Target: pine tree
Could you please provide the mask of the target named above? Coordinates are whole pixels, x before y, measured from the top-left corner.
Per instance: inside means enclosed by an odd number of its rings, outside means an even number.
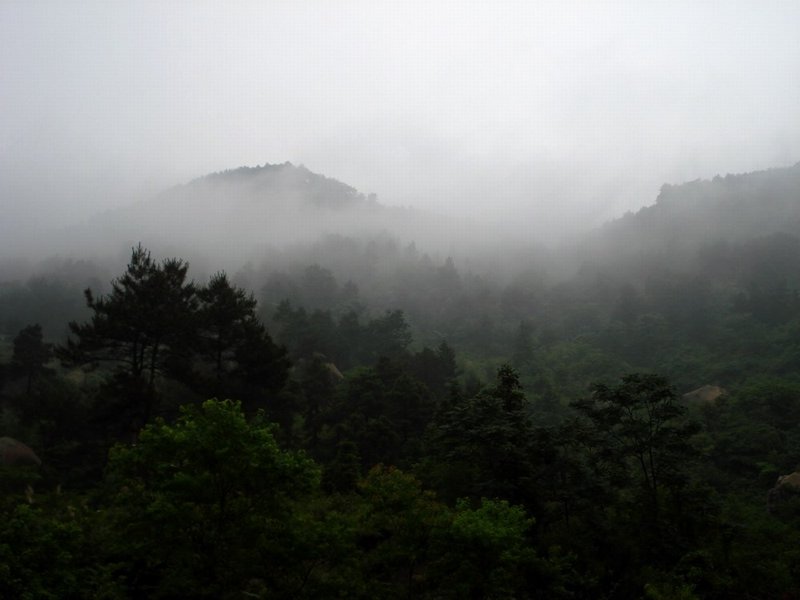
[[[87,305],[94,313],[88,323],[69,323],[72,336],[57,352],[62,361],[76,365],[109,363],[112,367],[119,392],[134,418],[145,422],[150,419],[154,408],[156,377],[169,369],[171,363],[187,360],[195,333],[197,302],[195,284],[186,281],[188,265],[185,261],[173,258],[157,263],[140,243],[132,252],[131,260],[124,274],[113,282],[110,294],[95,297],[90,288],[85,291]]]
[[[42,327],[38,323],[23,328],[13,340],[13,351],[12,364],[18,368],[26,375],[26,395],[30,396],[33,381],[42,371],[45,365],[50,359],[52,355],[52,346],[43,342]]]

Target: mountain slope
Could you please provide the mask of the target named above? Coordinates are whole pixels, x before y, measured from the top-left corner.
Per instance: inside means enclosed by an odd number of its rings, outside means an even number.
[[[738,175],[718,176],[711,180],[700,180],[678,185],[664,185],[655,204],[626,215],[606,225],[587,237],[583,244],[582,258],[598,262],[616,262],[631,265],[639,263],[670,265],[671,269],[689,267],[697,258],[698,252],[723,244],[738,244],[779,234],[800,236],[800,163],[794,166]]]
[[[167,201],[171,198],[191,198],[203,197],[210,194],[222,194],[233,200],[256,200],[274,205],[291,204],[311,206],[333,210],[339,210],[376,204],[374,194],[368,198],[354,188],[335,179],[314,173],[303,166],[295,166],[288,162],[281,164],[265,164],[259,167],[243,167],[210,174],[196,179],[187,184],[175,187],[161,195]]]
[[[79,255],[99,255],[129,251],[130,246],[140,242],[162,254],[171,254],[194,258],[227,257],[226,265],[239,268],[243,261],[262,255],[265,250],[311,243],[327,235],[367,237],[387,232],[405,240],[424,244],[457,229],[451,220],[419,210],[387,206],[379,203],[373,194],[365,195],[349,185],[287,162],[253,167],[243,167],[211,174],[168,189],[152,199],[100,214],[80,226],[71,228],[54,237],[57,245]]]

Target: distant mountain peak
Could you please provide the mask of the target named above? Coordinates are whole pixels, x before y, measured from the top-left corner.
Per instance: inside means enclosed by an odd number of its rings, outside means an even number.
[[[289,162],[251,167],[245,166],[212,173],[195,179],[184,185],[170,190],[169,194],[191,195],[201,190],[206,191],[213,190],[219,192],[227,189],[234,196],[244,193],[253,198],[271,201],[290,199],[311,206],[334,210],[356,207],[363,204],[376,203],[374,195],[366,196],[354,188],[342,182],[311,171],[303,165],[295,165]]]

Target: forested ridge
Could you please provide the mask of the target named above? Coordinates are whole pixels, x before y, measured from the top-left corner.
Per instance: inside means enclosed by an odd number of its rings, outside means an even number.
[[[657,201],[549,254],[529,247],[495,257],[440,254],[386,232],[364,236],[335,234],[272,252],[227,274],[208,261],[200,276],[184,258],[157,258],[158,248],[133,247],[124,270],[77,259],[51,259],[30,276],[9,263],[0,270],[0,429],[1,439],[0,598],[800,598],[800,279],[800,166],[664,187]],[[314,188],[314,204],[325,206],[325,189],[337,191],[332,203],[376,207],[350,187],[291,166],[219,173],[184,187],[238,184],[282,173]]]

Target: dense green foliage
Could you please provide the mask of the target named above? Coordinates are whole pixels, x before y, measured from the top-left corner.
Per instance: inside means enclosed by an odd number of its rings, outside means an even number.
[[[127,270],[104,289],[82,262],[71,283],[57,277],[5,284],[0,293],[0,435],[25,441],[42,460],[41,468],[0,466],[0,597],[25,598],[798,598],[800,566],[800,362],[799,241],[790,225],[796,206],[785,199],[793,173],[747,179],[729,178],[664,190],[657,206],[627,217],[586,243],[592,258],[570,276],[558,278],[544,268],[520,269],[504,279],[430,257],[383,236],[368,242],[332,237],[286,261],[211,276],[205,285],[191,282],[186,261],[157,261],[142,247],[134,248]],[[714,215],[746,205],[745,183],[760,200],[774,196],[755,231],[728,214],[713,228]],[[701,227],[680,227],[697,199],[708,197]],[[83,308],[75,309],[76,282],[90,285]],[[670,254],[666,239],[679,239],[680,250]]]

